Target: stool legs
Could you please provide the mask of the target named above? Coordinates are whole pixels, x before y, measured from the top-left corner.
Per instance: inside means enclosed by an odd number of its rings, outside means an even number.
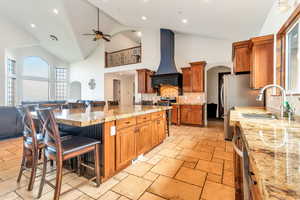
[[[37,164],[38,159],[36,153],[34,152],[32,152],[32,159],[33,157],[31,169],[31,174],[28,187],[28,191],[32,191],[36,176]]]
[[[19,183],[21,180],[22,175],[24,170],[25,162],[25,151],[23,147],[23,152],[21,164],[19,174],[17,179],[17,183]]]
[[[100,160],[99,157],[100,159],[99,155],[100,157],[99,148],[99,144],[97,144],[96,143],[94,152],[95,160],[95,167],[96,183],[98,188],[100,185],[100,166],[99,168],[100,164]]]
[[[62,177],[62,164],[63,164],[61,159],[58,159],[56,162],[56,183],[54,195],[54,200],[59,200],[60,195],[61,191]]]
[[[47,158],[44,152],[43,165],[43,167],[41,180],[39,189],[38,198],[40,198],[42,194],[43,189],[45,182],[46,175],[47,169]]]

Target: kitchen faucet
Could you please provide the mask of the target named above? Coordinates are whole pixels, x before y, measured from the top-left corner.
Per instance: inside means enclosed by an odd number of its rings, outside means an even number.
[[[282,94],[282,99],[281,114],[282,119],[284,116],[284,108],[286,100],[286,92],[284,88],[278,85],[274,84],[269,84],[271,85],[267,85],[260,90],[259,95],[258,95],[256,100],[258,101],[262,101],[264,96],[264,91],[269,88],[273,88],[272,87],[280,89]]]

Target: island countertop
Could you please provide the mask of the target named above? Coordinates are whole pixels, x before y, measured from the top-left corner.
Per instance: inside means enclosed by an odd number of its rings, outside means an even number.
[[[94,125],[102,123],[116,120],[125,118],[132,117],[139,115],[168,110],[172,109],[172,107],[166,106],[149,106],[133,105],[131,106],[114,106],[94,107],[83,109],[66,109],[55,111],[55,117],[58,123],[74,126],[82,127]]]
[[[242,136],[252,164],[253,164],[256,170],[255,176],[258,182],[259,189],[263,199],[282,199],[286,200],[293,199],[300,199],[300,121],[290,121],[282,119],[250,119],[242,116],[243,113],[267,113],[267,111],[262,108],[252,107],[238,107],[230,113],[230,124],[233,126],[238,126],[241,128]]]

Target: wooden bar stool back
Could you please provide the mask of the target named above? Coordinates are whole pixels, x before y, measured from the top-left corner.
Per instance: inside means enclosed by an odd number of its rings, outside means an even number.
[[[69,109],[85,109],[86,108],[86,104],[84,103],[69,103],[68,105]]]
[[[95,162],[95,167],[92,167],[86,164],[80,162],[78,167],[85,167],[94,170],[96,176],[86,181],[90,181],[95,180],[97,186],[100,186],[100,158],[99,147],[100,141],[93,139],[85,137],[72,136],[61,138],[59,133],[58,126],[55,119],[52,109],[41,109],[37,112],[40,119],[44,122],[43,127],[45,131],[44,144],[45,142],[44,155],[44,163],[43,167],[42,178],[39,191],[38,198],[42,197],[41,196],[44,185],[46,183],[55,189],[54,196],[53,200],[58,200],[61,194],[61,190],[63,165],[63,161],[68,160],[72,158],[78,157],[89,152],[94,152]],[[47,169],[47,163],[46,165],[48,159],[56,161],[56,181],[55,185],[51,184],[45,177]],[[70,191],[71,190],[66,190],[63,194]],[[82,183],[74,188],[78,187],[84,183]]]
[[[34,182],[35,182],[37,166],[38,165],[39,153],[44,147],[43,138],[43,134],[41,133],[37,133],[36,130],[34,122],[29,109],[28,107],[19,107],[18,110],[22,118],[23,128],[24,126],[23,133],[23,155],[20,169],[17,181],[19,183],[23,174],[23,173],[26,169],[30,169],[30,171],[31,171],[29,180],[28,189],[30,192],[33,188]]]
[[[90,102],[91,107],[96,107],[105,106],[106,102],[105,104],[105,101],[94,101]]]

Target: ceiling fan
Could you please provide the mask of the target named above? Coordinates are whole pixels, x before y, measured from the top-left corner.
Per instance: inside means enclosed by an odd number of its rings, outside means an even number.
[[[98,10],[97,15],[97,30],[93,29],[92,28],[93,33],[82,34],[85,36],[94,36],[94,37],[93,41],[97,41],[98,40],[103,39],[108,42],[110,42],[111,36],[107,34],[104,34],[101,30],[100,32],[99,23],[99,17],[100,11],[98,7],[97,12]]]

